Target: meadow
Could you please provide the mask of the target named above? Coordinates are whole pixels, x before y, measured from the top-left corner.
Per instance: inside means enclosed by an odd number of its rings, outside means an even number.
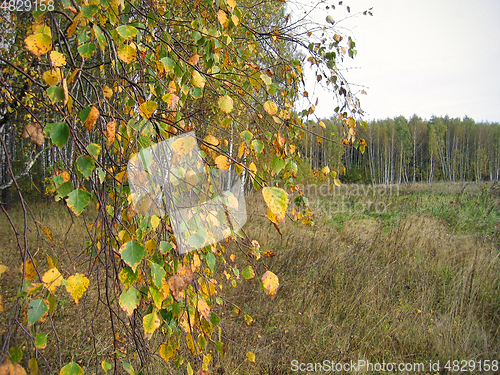
[[[239,281],[234,289],[221,274],[227,303],[217,307],[227,354],[223,358],[213,351],[213,373],[218,374],[295,374],[293,363],[348,363],[362,361],[374,363],[414,364],[440,361],[440,373],[450,372],[445,368],[447,361],[488,361],[500,359],[500,206],[491,184],[469,183],[403,184],[389,194],[355,194],[352,187],[336,194],[315,192],[308,198],[314,211],[314,225],[310,227],[288,220],[280,227],[281,235],[263,215],[265,204],[258,193],[247,198],[248,221],[244,228],[249,237],[258,241],[262,251],[271,251],[274,256],[264,258],[262,262],[280,278],[280,290],[272,301],[260,288],[258,278]],[[33,217],[28,219],[28,242],[39,259],[48,255],[59,258],[63,268],[84,261],[89,254],[84,251],[85,232],[92,215],[74,218],[63,205],[54,203],[33,203],[31,207]],[[5,311],[0,313],[0,332],[6,332],[10,309],[14,306],[21,275],[19,271],[21,260],[15,236],[5,215],[0,215],[0,262],[10,267],[0,278],[0,293],[3,297]],[[85,325],[84,319],[98,318],[103,311],[91,313],[93,292],[91,290],[78,307],[71,301],[65,303],[62,295],[53,320],[61,330],[59,334],[67,346],[63,351],[69,358],[76,349],[80,353],[94,349],[86,337],[74,329],[74,324]],[[234,262],[243,269],[248,261],[235,244],[229,244],[225,255],[235,254]],[[154,374],[184,373],[156,359]],[[22,228],[24,219],[18,206],[10,210],[11,220]],[[13,344],[24,346],[22,331],[17,330],[13,336]],[[47,239],[42,227],[34,219],[50,230],[54,242]],[[250,363],[245,355],[249,351],[256,354],[256,363]],[[102,352],[106,349],[106,333],[97,331],[102,340]],[[366,368],[359,368],[357,373],[378,373]],[[253,318],[250,324],[244,318],[245,313]],[[48,335],[52,344],[56,343],[55,335]],[[93,368],[87,373],[99,373],[100,369]],[[234,304],[242,311],[235,313]],[[264,273],[264,264],[257,272]],[[415,373],[405,370],[394,373]]]

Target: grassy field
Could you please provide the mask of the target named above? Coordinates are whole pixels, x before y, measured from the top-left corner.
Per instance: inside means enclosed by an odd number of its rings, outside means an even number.
[[[291,362],[314,363],[326,360],[343,363],[364,360],[374,363],[426,363],[440,361],[441,367],[449,360],[500,360],[500,209],[497,198],[490,193],[488,185],[471,184],[418,184],[394,188],[390,193],[381,186],[368,192],[356,185],[339,192],[310,196],[310,202],[315,212],[315,226],[308,227],[288,221],[281,227],[281,236],[262,214],[266,210],[259,194],[252,196],[247,200],[249,219],[244,228],[250,238],[260,241],[261,251],[270,250],[277,256],[264,259],[266,266],[280,277],[280,290],[272,301],[260,288],[258,279],[239,282],[236,288],[225,286],[226,297],[243,309],[238,316],[229,305],[219,309],[227,353],[224,358],[214,355],[214,374],[293,374]],[[51,230],[54,243],[47,239],[42,227],[29,220],[28,242],[37,257],[58,256],[66,267],[83,261],[86,224],[82,218],[74,220],[62,205],[32,204],[33,217]],[[0,279],[0,293],[4,299],[5,312],[0,313],[0,332],[4,332],[20,279],[18,267],[21,261],[14,234],[5,216],[0,215],[1,262],[10,268]],[[62,302],[54,321],[64,327],[85,318],[71,301],[65,306]],[[67,328],[62,331],[73,346],[64,350],[69,357],[72,350],[86,351],[87,337]],[[233,253],[241,270],[248,260],[231,244],[226,255]],[[18,225],[24,225],[21,210],[14,208],[11,219]],[[176,373],[159,361],[155,374]],[[255,364],[249,363],[245,355],[249,350],[257,355]],[[85,302],[89,311],[93,305],[91,290]],[[254,320],[248,327],[242,314],[250,314]],[[101,332],[103,353],[106,349],[106,333]],[[260,275],[266,270],[262,264],[258,269]],[[55,339],[49,336],[49,344],[55,344]],[[358,373],[373,373],[360,368]],[[87,373],[100,373],[94,368]]]
[[[440,360],[441,368],[449,360],[471,360],[500,359],[500,265],[499,254],[500,212],[496,198],[489,193],[487,186],[478,184],[423,184],[402,187],[382,196],[381,186],[374,195],[355,194],[355,188],[335,196],[311,197],[318,214],[313,228],[309,228],[288,222],[281,230],[282,236],[262,217],[252,217],[245,227],[251,238],[256,238],[264,249],[272,250],[278,256],[265,260],[270,269],[280,277],[281,287],[275,300],[271,301],[259,290],[257,281],[244,283],[233,292],[233,300],[256,320],[248,328],[240,317],[227,318],[233,322],[226,336],[234,343],[222,364],[228,374],[291,374],[291,360],[302,363],[330,361],[341,363],[362,360],[378,363],[416,363]],[[329,203],[342,201],[357,204],[358,212],[344,211]],[[256,352],[258,358],[256,366],[247,362],[245,356],[247,350]],[[369,201],[383,202],[376,207],[384,210],[367,210]],[[258,211],[259,204],[254,202],[253,210]]]

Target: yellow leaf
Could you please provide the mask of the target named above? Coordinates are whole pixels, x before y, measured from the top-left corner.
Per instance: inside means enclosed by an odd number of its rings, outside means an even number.
[[[52,41],[51,36],[42,33],[31,35],[24,39],[28,50],[38,57],[46,53],[51,49],[52,45]]]
[[[227,15],[222,9],[217,12],[217,16],[218,20],[222,26],[226,27],[228,22]]]
[[[50,255],[46,254],[47,263],[50,270],[51,269],[56,267],[56,264],[54,260]]]
[[[143,317],[143,326],[146,338],[149,339],[153,336],[152,335],[161,324],[161,321],[158,316],[155,310],[153,313],[148,314]]]
[[[89,286],[89,279],[85,275],[77,273],[77,274],[71,276],[67,279],[67,283],[66,288],[75,301],[77,305],[79,300],[83,295]]]
[[[84,124],[88,131],[89,131],[92,129],[100,115],[99,110],[94,106],[92,106],[89,114]]]
[[[44,226],[43,227],[44,232],[47,237],[52,242],[54,242],[52,234],[49,228],[48,228]]]
[[[149,119],[157,109],[157,104],[155,101],[149,100],[141,104],[139,108],[139,112],[144,119]]]
[[[324,128],[326,128],[326,126],[324,122],[323,121],[319,121],[319,126],[320,126]]]
[[[276,114],[278,110],[277,104],[269,100],[264,103],[263,106],[267,113],[272,116]]]
[[[250,326],[253,321],[253,319],[250,315],[246,314],[245,313],[244,317],[247,324],[248,325]]]
[[[104,96],[104,97],[109,100],[113,95],[113,90],[109,87],[106,85],[102,88]]]
[[[347,125],[351,128],[356,126],[356,123],[353,117],[348,117],[346,120]]]
[[[247,352],[246,355],[247,358],[251,363],[255,363],[255,354],[251,352]]]
[[[49,291],[50,293],[54,293],[57,287],[61,285],[63,278],[59,271],[58,272],[57,268],[53,268],[49,270],[43,275],[42,280],[46,287]]]
[[[215,137],[211,135],[207,135],[204,139],[205,142],[215,147],[219,145],[219,140]]]
[[[127,176],[126,171],[121,171],[123,172],[119,172],[115,177],[117,180],[119,184],[123,184],[127,179]]]
[[[56,51],[51,51],[50,54],[50,58],[52,65],[52,66],[57,67],[65,66],[66,64],[66,60],[65,56],[61,53]]]
[[[159,349],[159,353],[161,357],[162,358],[166,361],[164,362],[168,362],[170,358],[174,355],[174,350],[170,345],[162,344]]]
[[[151,239],[146,242],[145,247],[148,252],[148,254],[150,257],[155,249],[156,249],[157,245],[156,241],[153,239]]]
[[[227,0],[227,5],[232,9],[234,9],[236,6],[236,0]]]
[[[232,16],[231,14],[231,18],[232,20],[234,25],[237,26],[239,25],[240,21],[240,20],[237,16],[233,14]]]
[[[199,298],[198,301],[197,308],[200,314],[208,321],[209,321],[210,315],[210,308],[206,302],[203,299]]]
[[[279,280],[277,276],[272,272],[270,271],[266,271],[264,275],[263,275],[261,279],[263,288],[269,296],[274,297],[279,287]]]
[[[154,215],[152,216],[151,217],[151,222],[152,230],[155,232],[158,226],[161,221],[161,220],[158,216]]]
[[[201,265],[201,260],[197,253],[194,253],[193,258],[193,263],[194,271],[200,270],[199,269]]]
[[[269,209],[267,209],[266,215],[268,219],[272,222],[276,224],[279,224],[280,221],[276,215]]]
[[[197,173],[196,172],[192,170],[188,170],[185,175],[184,177],[185,183],[186,181],[188,191],[189,191],[199,182]]]
[[[271,212],[277,216],[278,221],[284,221],[286,215],[286,211],[288,203],[288,195],[283,189],[275,187],[265,187],[262,191],[263,196],[266,203]]]
[[[326,167],[322,168],[322,172],[325,174],[329,174],[330,172],[330,170],[328,166],[324,166]]]
[[[200,57],[200,55],[196,54],[192,56],[191,56],[188,61],[188,65],[189,64],[193,66],[197,65],[199,61]]]
[[[191,152],[196,144],[196,141],[194,137],[186,136],[188,137],[185,137],[179,138],[174,141],[171,146],[172,150],[177,154],[182,155],[180,156],[186,155]]]
[[[133,44],[129,45],[125,44],[119,48],[118,53],[118,57],[127,64],[132,62],[136,60],[137,51],[135,45]]]
[[[43,73],[42,77],[45,82],[50,86],[53,86],[58,85],[62,78],[60,69],[58,68],[56,69],[52,69]]]
[[[8,267],[2,264],[0,264],[0,275],[1,275],[8,270]]]
[[[227,95],[223,95],[225,96],[220,97],[218,101],[219,108],[225,113],[227,114],[230,113],[233,109],[233,99],[229,96]]]
[[[116,121],[115,120],[111,120],[113,121],[108,122],[106,129],[106,134],[108,145],[113,143],[115,140],[116,125]]]
[[[34,280],[37,275],[34,264],[33,264],[32,260],[28,260],[26,261],[25,272],[24,271],[25,276],[24,277],[30,281],[34,281]],[[21,264],[21,268],[20,269],[21,273],[23,273],[23,264]],[[38,268],[38,263],[35,259],[35,264]]]
[[[191,83],[194,87],[203,88],[204,88],[206,82],[205,78],[197,71],[195,69],[192,73]]]
[[[65,105],[69,103],[70,98],[68,90],[67,81],[65,77],[62,82],[63,93],[64,95],[64,100],[63,105]],[[69,112],[71,112],[71,108],[72,107],[68,106]]]
[[[252,162],[253,163],[250,163],[249,167],[250,173],[252,176],[256,176],[255,175],[257,171],[257,169],[256,165]]]
[[[222,170],[226,170],[229,168],[230,164],[228,158],[224,155],[220,155],[215,158],[215,162],[218,168]]]

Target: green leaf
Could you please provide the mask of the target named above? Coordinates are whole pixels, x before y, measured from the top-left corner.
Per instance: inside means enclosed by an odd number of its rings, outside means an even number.
[[[140,298],[140,292],[136,289],[134,287],[130,287],[128,290],[124,290],[121,294],[119,300],[119,304],[122,309],[126,312],[128,316],[132,316],[133,312],[139,304]]]
[[[47,334],[39,333],[38,333],[36,337],[34,342],[37,349],[45,349],[47,345]]]
[[[135,371],[131,364],[127,362],[123,361],[125,362],[122,362],[123,369],[130,375],[135,375]]]
[[[77,216],[81,214],[85,208],[90,202],[91,197],[90,193],[84,190],[80,189],[76,189],[69,193],[66,201],[68,206]]]
[[[161,61],[168,73],[169,72],[173,70],[175,65],[174,61],[170,58],[169,57],[165,57],[161,59],[160,58],[160,63]]]
[[[127,288],[131,286],[138,278],[138,273],[133,271],[130,267],[125,267],[120,271],[118,276],[120,280]]]
[[[215,269],[216,262],[216,258],[214,254],[210,252],[206,254],[206,260],[207,264],[212,272],[213,273]]]
[[[80,119],[84,124],[91,111],[91,107],[87,107],[83,109],[82,109],[79,114]]]
[[[210,320],[211,324],[215,327],[216,326],[220,323],[220,319],[216,313],[214,312],[212,312],[210,316]]]
[[[32,301],[31,301],[28,307],[28,323],[33,324],[42,318],[44,314],[48,311],[48,307],[46,303],[41,299],[37,299]]]
[[[225,119],[221,121],[221,125],[224,127],[226,127],[230,125],[232,121],[232,119],[230,118],[225,118]]]
[[[9,358],[12,363],[18,363],[22,360],[23,354],[21,348],[17,347],[11,347],[9,350]]]
[[[194,248],[201,248],[206,245],[206,241],[204,237],[196,233],[192,235],[191,235],[187,241],[189,245],[193,247]]]
[[[163,300],[163,296],[161,292],[156,288],[152,285],[149,286],[149,291],[150,295],[152,298],[155,305],[158,309],[161,309]]]
[[[50,132],[50,137],[53,143],[60,148],[64,147],[66,144],[68,140],[70,135],[70,131],[69,127],[66,123],[62,122],[57,123],[51,124],[52,126]]]
[[[91,143],[86,147],[88,152],[95,158],[97,159],[100,154],[101,150],[101,146],[95,143]]]
[[[96,50],[96,45],[93,43],[86,43],[88,44],[84,44],[79,47],[78,46],[78,51],[82,58],[90,58],[92,57]]]
[[[128,25],[123,25],[116,28],[117,33],[124,39],[126,40],[132,38],[133,38],[137,35],[138,31],[135,27]]]
[[[171,243],[170,242],[162,241],[160,243],[159,249],[160,247],[160,252],[163,254],[165,254],[172,250],[173,247]]]
[[[94,24],[93,27],[94,32],[98,43],[101,49],[104,50],[107,44],[106,38],[104,33],[98,25]]]
[[[93,159],[89,156],[84,156],[82,155],[77,158],[76,162],[76,166],[77,170],[81,172],[87,180],[90,177],[95,167],[95,163]]]
[[[106,173],[101,167],[98,167],[97,172],[98,170],[98,175],[100,183],[103,183],[105,181]]]
[[[260,140],[256,140],[256,139],[251,142],[252,149],[253,148],[258,156],[259,155],[262,153],[264,147],[264,143]]]
[[[137,267],[143,259],[145,254],[145,250],[142,244],[136,241],[128,241],[120,247],[119,251],[121,255],[122,260],[131,267],[134,272],[136,271]]]
[[[101,368],[104,370],[105,374],[107,374],[109,370],[110,372],[112,369],[112,364],[104,360],[101,363]]]
[[[70,362],[62,368],[61,369],[59,375],[84,375],[84,372],[82,368],[75,362]]]
[[[276,174],[279,174],[280,172],[284,167],[286,163],[285,162],[283,159],[277,156],[275,157],[274,157],[271,163],[271,167]]]
[[[47,94],[49,98],[52,103],[56,103],[58,101],[64,101],[65,96],[64,95],[64,91],[62,87],[56,86],[50,86],[46,91]]]
[[[145,334],[145,335],[149,339],[156,329],[160,326],[161,322],[159,317],[156,312],[156,311],[153,312],[144,316],[143,321],[143,326]]]
[[[91,20],[94,15],[99,11],[99,8],[95,5],[86,5],[81,8],[82,15],[89,20]]]
[[[255,272],[252,266],[251,265],[247,265],[242,271],[242,275],[245,279],[249,280],[254,278],[255,276]]]
[[[198,99],[203,95],[203,90],[201,88],[195,87],[191,87],[190,92],[193,97],[193,98]]]
[[[58,199],[63,198],[67,196],[68,194],[74,190],[74,186],[72,181],[70,180],[60,185],[56,190],[58,194]]]
[[[249,144],[252,138],[253,138],[253,134],[250,131],[246,130],[244,132],[243,130],[240,134],[245,141]]]
[[[162,284],[162,279],[165,277],[166,273],[162,266],[156,263],[151,263],[151,274],[153,282],[158,288],[161,288]]]

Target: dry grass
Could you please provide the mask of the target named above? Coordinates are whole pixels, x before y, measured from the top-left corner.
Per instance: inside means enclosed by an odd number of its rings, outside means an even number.
[[[227,351],[224,359],[213,353],[215,374],[292,374],[290,363],[294,358],[302,362],[343,361],[366,359],[372,362],[413,362],[455,359],[498,359],[500,352],[500,271],[498,225],[500,216],[499,209],[491,205],[486,190],[477,185],[437,185],[412,185],[401,190],[398,196],[376,198],[387,203],[388,209],[382,213],[370,212],[329,215],[318,209],[315,226],[311,228],[289,222],[281,228],[282,237],[261,214],[266,211],[259,195],[247,199],[250,216],[245,229],[251,238],[259,241],[263,250],[271,250],[278,256],[264,260],[269,269],[279,276],[281,288],[273,301],[260,290],[258,278],[238,283],[237,289],[225,285],[226,297],[255,319],[250,327],[246,324],[242,313],[237,316],[229,305],[219,309]],[[87,354],[109,353],[112,339],[106,326],[106,310],[95,310],[98,282],[76,306],[61,288],[57,293],[59,302],[54,321],[63,342],[63,364],[74,358],[88,368],[88,373],[99,372],[97,363],[85,359]],[[51,230],[54,243],[29,218],[27,239],[31,250],[39,260],[42,273],[49,267],[43,261],[46,255],[57,256],[63,269],[77,267],[88,257],[85,248],[87,222],[82,218],[73,218],[61,204],[36,204],[31,206],[35,218]],[[0,317],[0,331],[4,332],[21,277],[18,269],[21,259],[14,235],[4,215],[0,219],[1,261],[10,268],[0,279],[0,290],[6,310]],[[154,359],[155,369],[144,373],[165,374],[182,373]],[[236,263],[241,270],[249,261],[233,244],[226,252],[237,254]],[[24,221],[19,208],[11,210],[12,220],[21,227]],[[11,345],[24,346],[22,332],[17,332]],[[47,361],[57,365],[59,358],[46,348]],[[252,365],[246,358],[247,351],[255,352],[258,361]],[[255,266],[259,276],[265,272],[264,264]],[[49,346],[56,343],[55,336],[49,333]],[[91,335],[100,338],[95,347],[92,343]],[[367,197],[350,197],[359,201]],[[320,206],[330,198],[319,200]],[[153,348],[158,342],[148,343]]]
[[[391,213],[354,215],[337,230],[333,229],[336,217],[319,219],[312,229],[289,223],[282,228],[282,238],[263,218],[253,217],[245,228],[251,237],[258,239],[263,249],[270,249],[278,255],[265,261],[280,278],[281,287],[276,299],[272,302],[259,290],[257,281],[243,284],[232,292],[233,299],[256,319],[252,327],[247,327],[241,317],[229,317],[225,323],[231,325],[226,334],[229,340],[245,344],[232,346],[222,364],[228,374],[292,374],[290,362],[294,359],[304,362],[321,362],[326,359],[339,362],[362,359],[378,362],[426,362],[430,360],[469,359],[498,359],[500,352],[500,266],[498,241],[468,233],[456,233],[456,227],[433,215],[425,194],[430,193],[440,195],[449,201],[456,198],[456,188],[451,194],[446,186],[437,186],[438,192],[429,191],[429,186],[421,187],[411,186],[411,192],[403,190],[401,195],[392,198]],[[256,351],[258,359],[255,366],[245,359],[246,350]],[[473,186],[474,194],[480,194],[481,189]],[[492,226],[500,212],[496,211],[492,220]]]

